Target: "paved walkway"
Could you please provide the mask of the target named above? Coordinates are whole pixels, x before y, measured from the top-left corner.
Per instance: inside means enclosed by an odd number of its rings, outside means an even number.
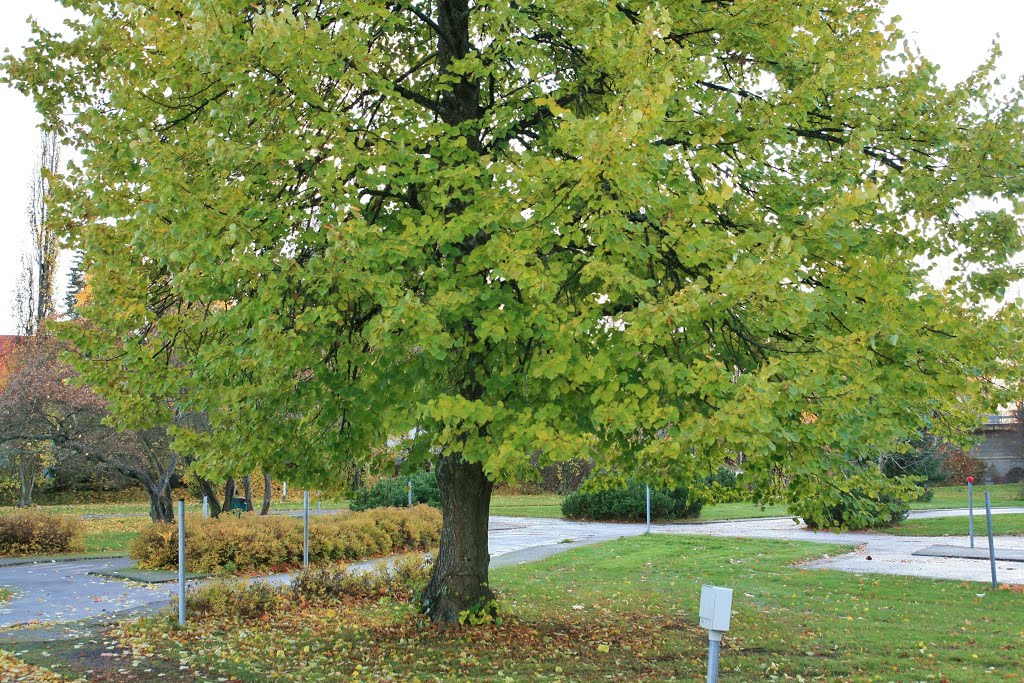
[[[124,568],[132,563],[126,558],[0,567],[0,586],[13,588],[17,593],[10,603],[0,608],[0,628],[28,624],[69,622],[91,618],[101,618],[169,604],[176,594],[177,582],[152,585],[89,576],[91,570]],[[963,539],[948,538],[897,537],[874,533],[849,533],[815,532],[804,529],[787,517],[761,519],[685,524],[654,524],[651,529],[655,533],[757,538],[849,544],[858,548],[853,552],[808,563],[806,567],[865,573],[879,573],[984,582],[991,580],[988,560],[912,556],[913,552],[934,544],[967,546],[966,525]],[[538,560],[575,547],[645,533],[645,524],[595,523],[550,519],[492,517],[489,540],[493,567]],[[996,562],[1000,583],[1024,584],[1024,562]],[[1024,550],[1024,537],[996,537],[997,548]],[[965,515],[967,511],[918,511],[911,517],[927,517]],[[1001,508],[997,514],[1024,513],[1024,508]],[[975,544],[987,548],[987,541],[979,535]],[[289,580],[282,574],[272,578],[280,583]]]

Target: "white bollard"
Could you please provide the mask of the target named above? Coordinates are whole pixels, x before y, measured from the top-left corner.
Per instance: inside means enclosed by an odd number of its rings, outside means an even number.
[[[286,501],[287,497],[287,482],[283,482],[282,485],[282,501]]]
[[[184,626],[186,621],[185,594],[185,503],[184,499],[179,499],[178,504],[178,614],[178,622],[179,626]]]
[[[408,506],[410,509],[413,505],[413,484],[411,478],[408,482]]]
[[[203,498],[203,518],[209,518],[209,500],[208,496],[204,495]]]

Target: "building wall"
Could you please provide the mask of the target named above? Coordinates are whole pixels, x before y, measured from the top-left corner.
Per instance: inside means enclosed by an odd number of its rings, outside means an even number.
[[[986,477],[989,482],[999,483],[1024,480],[1024,455],[1022,449],[1021,437],[1014,425],[985,425],[977,431],[984,438],[967,453],[983,462],[989,467]]]

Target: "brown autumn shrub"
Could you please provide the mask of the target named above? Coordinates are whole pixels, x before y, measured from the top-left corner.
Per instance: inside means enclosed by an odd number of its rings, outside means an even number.
[[[968,477],[973,477],[975,481],[980,484],[987,470],[987,465],[980,460],[961,451],[958,451],[946,457],[942,464],[942,471],[946,476],[946,485],[964,485]]]
[[[245,572],[299,565],[303,558],[302,520],[295,517],[246,515],[221,515],[218,519],[186,518],[186,568],[190,571],[217,573]],[[427,549],[436,545],[440,537],[441,518],[439,510],[421,504],[410,509],[387,508],[349,514],[316,516],[310,520],[310,562],[352,561],[400,552]],[[177,567],[177,525],[156,523],[144,528],[131,547],[130,554],[142,568],[172,569]]]
[[[49,514],[35,510],[20,510],[0,515],[0,556],[33,555],[84,552],[84,526],[80,519],[73,517]]]

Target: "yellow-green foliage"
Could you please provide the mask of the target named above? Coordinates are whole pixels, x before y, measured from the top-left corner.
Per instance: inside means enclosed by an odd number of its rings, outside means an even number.
[[[287,567],[301,562],[303,546],[301,520],[293,517],[244,515],[222,515],[216,519],[186,518],[186,566],[189,571],[210,572],[240,571]],[[441,517],[439,510],[423,505],[410,509],[388,508],[344,515],[318,516],[310,522],[310,558],[311,562],[353,560],[411,550],[422,550],[436,545],[440,537]],[[131,548],[131,555],[142,568],[173,568],[177,566],[177,525],[157,523],[143,529]]]
[[[390,563],[384,563],[365,571],[350,571],[347,565],[327,564],[313,566],[299,573],[292,582],[292,591],[306,600],[333,600],[348,597],[376,598],[386,595],[405,602],[419,595],[426,586],[433,562],[421,555],[403,555]]]
[[[73,517],[51,515],[34,510],[25,510],[3,514],[0,518],[0,556],[80,552],[84,550],[84,528],[81,521]]]
[[[235,581],[214,581],[189,590],[186,596],[186,604],[189,614],[200,617],[221,617],[236,618],[240,620],[257,618],[270,613],[283,602],[285,596],[282,588],[262,581],[258,581],[248,584]]]

